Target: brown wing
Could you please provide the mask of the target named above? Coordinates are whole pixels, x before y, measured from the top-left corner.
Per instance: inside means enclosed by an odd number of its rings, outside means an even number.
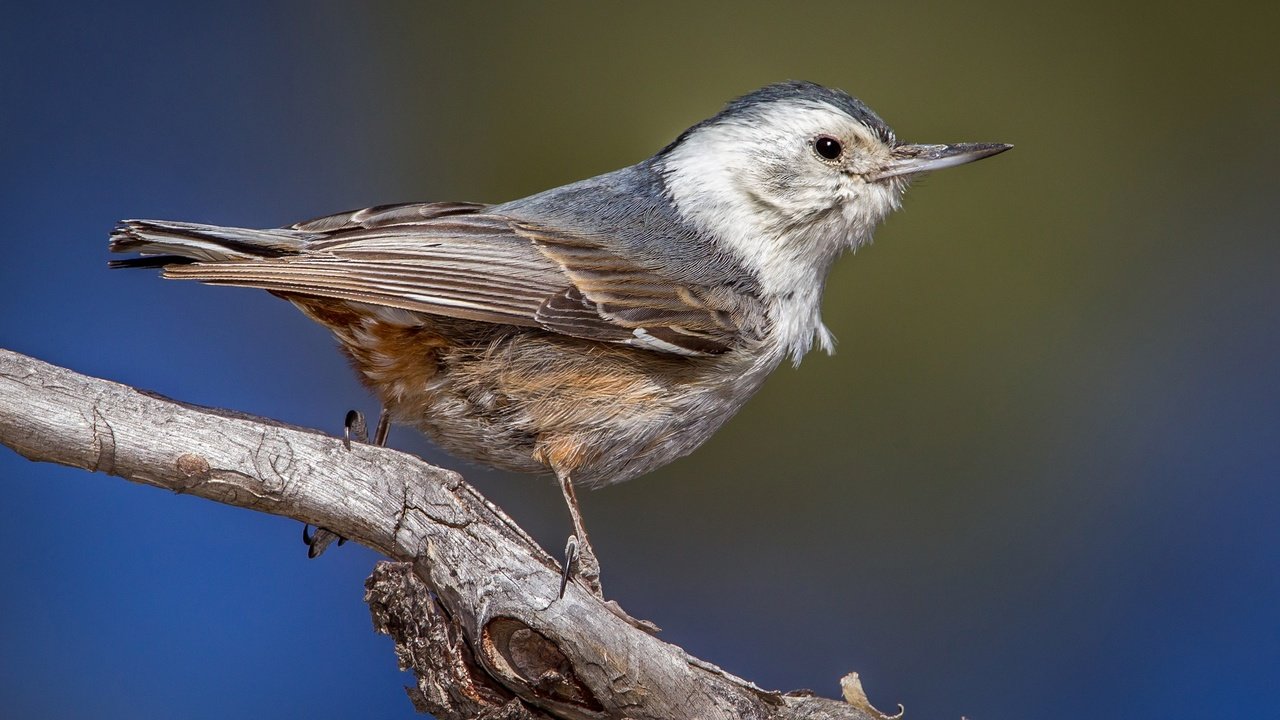
[[[753,336],[762,323],[763,311],[756,300],[725,287],[713,287],[675,283],[613,252],[596,240],[537,226],[517,223],[516,232],[532,240],[539,249],[558,264],[571,283],[559,296],[551,299],[540,309],[539,318],[544,323],[553,321],[556,328],[568,334],[575,325],[604,325],[629,330],[629,343],[657,349],[694,354],[716,354],[732,348],[744,335]]]
[[[686,355],[720,354],[747,337],[759,335],[764,313],[756,300],[726,288],[675,284],[617,254],[602,243],[552,229],[521,224],[503,216],[477,212],[482,206],[458,204],[416,204],[371,208],[300,223],[289,228],[307,235],[295,254],[166,266],[165,276],[370,303],[424,313],[544,329],[566,335]]]

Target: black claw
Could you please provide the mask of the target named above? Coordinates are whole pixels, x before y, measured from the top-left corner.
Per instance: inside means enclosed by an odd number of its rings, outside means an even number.
[[[303,541],[308,547],[308,558],[314,559],[324,553],[328,546],[336,540],[337,545],[345,544],[347,539],[331,531],[319,526],[313,534],[309,524],[304,524],[303,533]]]
[[[367,427],[363,414],[357,410],[351,410],[347,412],[344,421],[344,445],[345,449],[350,450],[353,436],[357,442],[366,443],[368,438]]]
[[[570,575],[571,569],[578,556],[578,542],[576,536],[570,536],[566,545],[564,561],[562,567],[561,580],[559,590],[559,598],[562,599],[564,595]]]
[[[344,421],[344,448],[350,452],[352,440],[364,444],[368,444],[368,432],[364,415],[359,411],[354,409],[347,412]],[[318,557],[335,536],[339,546],[346,544],[347,538],[333,534],[320,527],[315,535],[310,534],[309,524],[303,527],[303,539],[308,548],[308,558]],[[378,424],[375,430],[375,444],[384,446],[389,426],[389,413],[384,407],[380,413]],[[322,537],[326,538],[321,542]]]

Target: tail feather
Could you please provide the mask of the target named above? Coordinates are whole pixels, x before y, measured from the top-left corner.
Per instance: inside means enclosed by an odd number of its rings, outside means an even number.
[[[307,241],[316,238],[317,234],[288,229],[245,229],[171,221],[127,220],[121,222],[112,233],[109,247],[112,252],[139,252],[143,257],[112,261],[109,267],[118,268],[155,267],[196,262],[220,262],[261,258],[275,258],[298,253]]]

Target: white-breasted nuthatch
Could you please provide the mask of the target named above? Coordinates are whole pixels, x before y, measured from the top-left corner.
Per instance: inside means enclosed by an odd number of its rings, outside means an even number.
[[[498,468],[556,474],[575,523],[565,568],[576,553],[579,578],[599,594],[598,572],[573,493],[573,484],[603,485],[633,478],[694,450],[738,410],[785,357],[798,361],[814,344],[830,351],[833,339],[820,318],[821,295],[829,269],[838,255],[869,240],[876,225],[895,209],[913,175],[989,157],[1012,147],[1004,144],[921,145],[901,143],[874,111],[844,92],[802,81],[767,86],[731,102],[718,114],[693,126],[652,157],[626,168],[503,204],[425,203],[379,206],[266,230],[147,220],[124,220],[111,236],[111,251],[141,253],[142,257],[115,261],[115,267],[163,267],[164,277],[265,289],[288,300],[331,330],[391,420],[416,426],[448,452]]]

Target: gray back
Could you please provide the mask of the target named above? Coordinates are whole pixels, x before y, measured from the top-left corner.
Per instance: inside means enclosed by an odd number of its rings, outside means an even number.
[[[486,211],[569,232],[589,239],[655,273],[678,283],[711,286],[727,286],[744,294],[759,295],[759,282],[737,259],[722,250],[710,237],[694,228],[678,214],[669,198],[664,180],[653,159],[631,166],[490,208]]]

